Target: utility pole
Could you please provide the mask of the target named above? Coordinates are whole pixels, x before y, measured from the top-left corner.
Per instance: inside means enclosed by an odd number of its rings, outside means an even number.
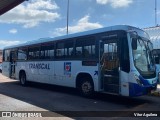
[[[157,26],[157,0],[155,0],[155,26]]]
[[[67,34],[68,36],[68,31],[69,19],[69,0],[68,0],[67,5]]]

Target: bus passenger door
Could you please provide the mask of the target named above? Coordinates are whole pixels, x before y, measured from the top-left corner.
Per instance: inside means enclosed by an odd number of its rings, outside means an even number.
[[[105,92],[117,94],[119,94],[119,84],[120,86],[119,81],[119,61],[118,48],[119,50],[118,44],[118,40],[116,39],[112,39],[114,40],[106,39],[108,40],[103,40],[102,45],[102,50],[103,48],[101,55],[101,73],[102,87],[104,91]]]
[[[11,67],[10,71],[11,69],[10,74],[10,78],[15,78],[16,77],[15,74],[15,68],[16,62],[16,58],[17,54],[16,56],[16,51],[11,51],[10,54],[10,59]]]

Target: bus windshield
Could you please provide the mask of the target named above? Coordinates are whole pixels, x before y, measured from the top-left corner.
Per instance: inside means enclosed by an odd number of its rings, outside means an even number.
[[[136,49],[132,49],[133,51],[133,57],[135,66],[138,70],[138,71],[142,73],[142,74],[148,72],[146,73],[151,72],[155,71],[155,67],[153,58],[152,54],[153,46],[152,48],[152,43],[145,39],[140,37],[138,37],[137,41],[137,45]]]

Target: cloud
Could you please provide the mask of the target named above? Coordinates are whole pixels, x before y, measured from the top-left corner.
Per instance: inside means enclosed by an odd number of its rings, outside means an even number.
[[[0,43],[0,49],[3,49],[5,47],[19,44],[22,42],[17,40],[16,41],[10,40],[0,40],[1,45]]]
[[[105,5],[109,4],[114,8],[127,7],[132,3],[133,3],[133,0],[96,0],[98,4]]]
[[[71,26],[68,27],[69,31],[69,33],[73,33],[85,31],[89,30],[104,27],[102,25],[96,22],[97,23],[93,23],[89,22],[90,15],[89,17],[89,15],[87,15],[85,16],[79,20],[78,21],[76,24],[77,25]],[[67,27],[63,27],[65,28],[59,28],[55,29],[55,30],[53,34],[54,36],[58,36],[66,34],[66,31]]]
[[[18,32],[17,29],[12,29],[8,31],[10,32],[8,33],[15,34]]]
[[[51,9],[49,10],[58,9],[59,8],[55,2],[53,0],[53,4],[52,5],[51,0],[31,0],[34,2],[32,4],[28,4],[27,7],[27,8],[32,9]]]
[[[57,10],[59,8],[55,2],[50,0],[30,0],[26,2],[22,4],[21,4],[15,8],[5,14],[0,17],[0,23],[15,24],[22,24],[24,28],[29,28],[37,26],[41,23],[44,22],[53,22],[60,18],[60,14],[54,11]]]

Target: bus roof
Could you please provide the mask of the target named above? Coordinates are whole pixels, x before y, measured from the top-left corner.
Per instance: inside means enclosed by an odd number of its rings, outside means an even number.
[[[10,49],[19,47],[23,46],[27,46],[31,45],[38,44],[46,42],[50,42],[53,41],[66,39],[78,37],[88,35],[90,35],[103,32],[118,30],[124,30],[126,31],[133,30],[137,29],[135,30],[139,30],[141,29],[132,26],[126,25],[117,25],[113,26],[107,27],[91,30],[83,32],[76,33],[72,34],[64,35],[65,36],[60,36],[52,38],[41,38],[36,40],[28,41],[24,43],[16,45],[10,46],[5,47],[4,49]]]

